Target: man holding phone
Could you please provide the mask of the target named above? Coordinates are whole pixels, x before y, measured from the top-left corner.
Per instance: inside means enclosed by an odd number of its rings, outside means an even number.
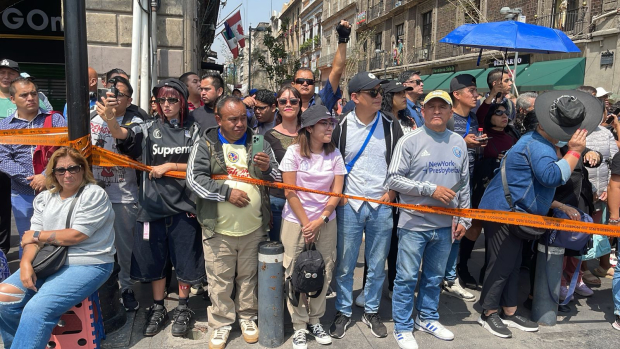
[[[203,229],[203,246],[205,257],[207,278],[209,282],[209,294],[212,304],[208,309],[209,327],[213,328],[209,348],[224,348],[232,326],[238,316],[243,336],[247,343],[258,342],[258,329],[255,322],[258,310],[256,295],[259,243],[266,240],[270,219],[270,202],[266,187],[230,180],[212,180],[211,175],[232,175],[272,181],[281,180],[274,154],[268,142],[262,142],[262,136],[257,138],[247,126],[246,107],[238,97],[228,96],[217,101],[215,118],[219,127],[207,129],[203,135],[195,144],[190,155],[187,170],[187,186],[197,194],[197,218]],[[237,284],[236,299],[232,298],[233,286]]]
[[[451,251],[452,241],[461,239],[471,224],[470,219],[434,214],[421,213],[410,210],[402,210],[398,223],[398,248],[397,269],[392,301],[392,314],[394,321],[394,336],[400,348],[417,348],[416,341],[412,334],[414,328],[429,333],[442,340],[454,340],[454,334],[439,322],[438,308],[442,282],[446,268],[446,261]],[[447,125],[452,113],[450,96],[445,91],[437,90],[426,95],[422,111],[425,121],[424,125],[402,137],[394,149],[394,156],[387,173],[387,184],[390,190],[398,191],[401,203],[456,208],[470,208],[470,200],[468,158],[466,144],[462,136],[447,129]],[[414,293],[419,278],[421,282],[415,305],[417,316],[413,319]],[[419,265],[422,265],[422,275],[418,278]]]

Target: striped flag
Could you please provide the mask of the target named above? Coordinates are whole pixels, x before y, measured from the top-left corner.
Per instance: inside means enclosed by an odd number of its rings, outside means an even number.
[[[222,34],[226,41],[233,56],[233,58],[237,58],[239,54],[238,43],[237,39],[234,34],[227,22],[224,22],[225,28],[223,32],[222,30]]]
[[[237,41],[240,48],[245,48],[245,41],[243,28],[241,18],[240,11],[237,11],[235,14],[226,20],[225,25],[226,27],[231,29],[235,36]]]

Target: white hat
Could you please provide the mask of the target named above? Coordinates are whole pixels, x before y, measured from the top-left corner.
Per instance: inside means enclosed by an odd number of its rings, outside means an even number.
[[[596,97],[599,98],[610,95],[612,93],[607,91],[602,87],[597,87],[596,90]]]

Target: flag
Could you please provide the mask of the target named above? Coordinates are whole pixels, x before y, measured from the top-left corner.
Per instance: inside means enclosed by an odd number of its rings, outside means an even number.
[[[245,48],[245,42],[244,33],[242,25],[240,11],[237,11],[235,14],[226,20],[225,25],[231,29],[235,36],[237,41],[240,48]]]
[[[233,56],[233,58],[237,58],[239,54],[238,45],[237,39],[236,38],[233,32],[227,23],[226,22],[224,23],[225,27],[224,31],[222,31],[222,34],[226,41]]]

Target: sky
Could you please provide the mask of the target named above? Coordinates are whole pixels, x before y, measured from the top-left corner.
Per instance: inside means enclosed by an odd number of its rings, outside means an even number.
[[[233,11],[237,6],[241,4],[240,10],[245,34],[248,35],[248,28],[250,24],[254,27],[260,22],[270,22],[271,13],[271,9],[279,12],[286,0],[227,0],[225,6],[220,8],[219,13],[218,24],[237,11]],[[223,26],[216,28],[216,34],[214,42],[210,48],[218,53],[218,57],[217,62],[221,64],[224,63],[226,55],[222,53],[226,50],[226,54],[230,55],[230,51],[225,41],[220,33],[223,29]]]

